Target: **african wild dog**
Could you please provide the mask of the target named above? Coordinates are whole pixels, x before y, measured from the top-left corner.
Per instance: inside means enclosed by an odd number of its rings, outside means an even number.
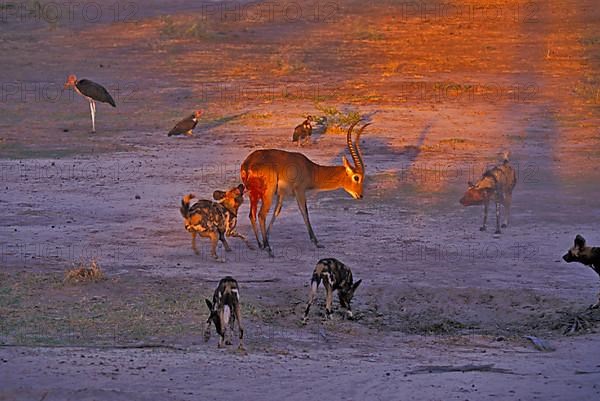
[[[189,194],[183,197],[180,211],[184,219],[184,223],[186,230],[192,234],[192,247],[195,253],[199,253],[196,247],[196,235],[211,238],[211,255],[218,260],[216,249],[219,239],[223,244],[227,252],[232,250],[224,237],[228,236],[237,237],[243,239],[249,247],[251,247],[244,236],[236,232],[237,216],[238,210],[243,201],[244,185],[240,184],[226,192],[224,191],[214,191],[213,198],[219,202],[208,200],[199,200],[190,206],[191,199],[195,198],[195,194]]]
[[[218,347],[221,348],[224,344],[231,345],[231,332],[233,331],[236,319],[239,331],[239,349],[243,350],[243,337],[244,331],[241,321],[241,314],[239,298],[239,287],[237,281],[229,275],[221,279],[214,293],[212,301],[205,299],[206,304],[210,312],[204,334],[204,340],[209,341],[211,333],[211,322],[215,327],[217,332],[220,336]],[[229,333],[229,338],[225,341],[225,336]],[[228,327],[231,319],[231,328]]]
[[[305,121],[299,125],[295,127],[293,135],[292,142],[297,142],[300,147],[303,140],[308,143],[312,134],[312,127],[311,123],[313,120],[312,116],[308,115]]]
[[[600,277],[600,247],[592,247],[586,246],[586,240],[581,235],[577,235],[575,238],[573,247],[569,249],[567,253],[563,256],[563,260],[569,263],[574,262],[578,262],[591,267]],[[600,307],[600,293],[598,296],[598,301],[594,304],[590,306],[591,310]]]
[[[337,259],[332,258],[320,259],[314,270],[311,281],[311,288],[308,302],[302,321],[306,323],[311,305],[315,300],[319,283],[320,285],[321,279],[326,290],[326,316],[328,320],[331,317],[332,311],[333,291],[337,290],[340,304],[343,307],[347,309],[347,316],[350,320],[353,317],[350,304],[356,290],[363,280],[359,280],[354,283],[352,273],[350,269]]]
[[[484,207],[484,215],[483,224],[480,230],[485,232],[488,212],[488,207],[490,200],[495,201],[496,207],[496,234],[501,234],[500,227],[505,228],[509,224],[512,199],[512,192],[516,184],[516,174],[513,168],[509,163],[509,157],[508,152],[505,152],[502,164],[487,170],[476,184],[469,183],[468,189],[460,200],[460,203],[464,206],[478,205],[483,203]],[[500,226],[500,203],[504,208],[504,223]]]

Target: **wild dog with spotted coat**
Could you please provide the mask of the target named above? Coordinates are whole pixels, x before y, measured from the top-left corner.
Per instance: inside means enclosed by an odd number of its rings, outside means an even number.
[[[209,200],[199,200],[190,206],[191,199],[195,198],[195,194],[189,194],[183,197],[180,209],[181,214],[184,218],[184,225],[186,230],[192,234],[192,248],[196,254],[199,254],[196,245],[196,235],[203,237],[207,237],[211,239],[211,257],[218,259],[216,250],[219,239],[222,243],[226,251],[232,251],[225,237],[238,237],[245,241],[248,246],[251,247],[246,238],[235,230],[237,223],[237,214],[239,208],[243,202],[244,184],[240,184],[226,192],[224,191],[215,191],[212,196],[217,202]]]
[[[322,280],[326,291],[326,316],[328,320],[332,314],[333,291],[338,291],[338,297],[341,306],[347,309],[347,316],[350,320],[353,317],[350,304],[356,290],[363,280],[353,282],[353,278],[351,270],[339,260],[332,258],[320,259],[314,270],[311,281],[311,288],[308,303],[304,313],[303,322],[307,321],[308,316],[310,309],[316,298],[318,287]]]
[[[586,246],[586,240],[581,235],[577,235],[575,238],[573,247],[569,249],[567,253],[563,256],[563,260],[569,263],[574,262],[578,262],[590,267],[600,276],[600,247],[592,247]],[[600,292],[598,295],[598,301],[594,304],[590,306],[590,309],[595,309],[600,307]]]
[[[301,146],[302,142],[308,143],[312,134],[312,125],[311,123],[313,120],[312,116],[308,115],[304,121],[300,125],[296,126],[293,133],[292,142],[297,142],[298,146]]]
[[[459,202],[464,206],[484,204],[484,213],[483,224],[479,231],[486,231],[486,227],[488,212],[488,208],[490,200],[494,201],[496,206],[496,235],[501,233],[500,227],[505,228],[508,226],[510,218],[510,211],[512,200],[512,193],[516,183],[516,172],[510,164],[508,152],[505,152],[502,164],[487,170],[476,184],[469,182],[469,187]],[[504,206],[504,223],[500,226],[500,205]]]
[[[236,320],[239,331],[239,349],[243,349],[243,337],[244,331],[241,320],[241,314],[239,292],[239,287],[237,281],[229,275],[221,279],[213,295],[212,303],[209,299],[205,299],[206,304],[210,312],[204,334],[204,340],[207,341],[210,339],[212,323],[220,337],[218,347],[221,348],[225,345],[232,345],[231,336]],[[224,339],[228,333],[228,339]]]

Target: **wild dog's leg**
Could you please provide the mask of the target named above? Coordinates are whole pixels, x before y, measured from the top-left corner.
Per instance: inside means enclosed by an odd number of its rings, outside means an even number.
[[[499,234],[501,233],[500,228],[500,201],[498,200],[495,201],[496,211],[495,210],[496,218],[496,229],[495,234]]]
[[[265,193],[263,197],[263,201],[258,215],[259,221],[260,226],[263,239],[263,247],[269,252],[269,256],[274,257],[268,240],[268,233],[266,225],[266,219],[270,209],[274,195],[275,195],[274,190],[269,193]]]
[[[193,249],[195,254],[198,255],[199,255],[199,251],[197,250],[196,243],[196,239],[197,233],[194,231],[192,231],[192,249]]]
[[[504,224],[500,227],[504,228],[508,227],[510,220],[511,208],[512,198],[512,194],[507,194],[506,196],[505,194],[504,205],[504,211],[505,215],[504,218]]]
[[[243,339],[244,331],[241,320],[241,310],[239,302],[236,302],[235,306],[234,307],[234,312],[235,318],[237,321],[238,328],[239,332],[239,344],[238,349],[240,350],[244,350]]]
[[[488,212],[489,201],[485,199],[484,204],[484,213],[483,224],[481,228],[480,227],[480,231],[486,231],[486,227]]]
[[[276,207],[273,214],[268,227],[267,230],[267,235],[269,235],[272,226],[275,220],[279,215],[281,211],[283,202],[285,195],[284,191],[280,191],[277,195],[277,202]]]
[[[214,259],[218,259],[218,257],[216,251],[218,243],[219,237],[219,235],[215,232],[211,232],[206,235],[210,238],[211,242],[211,255]]]
[[[249,216],[251,223],[252,228],[259,247],[261,249],[263,248],[262,244],[259,238],[258,230],[256,224],[258,204],[260,197],[252,191],[250,191],[250,209]]]
[[[596,309],[600,307],[600,292],[598,295],[598,301],[594,304],[590,306],[590,309]]]
[[[231,310],[230,306],[226,304],[226,305],[223,306],[223,309],[220,315],[221,321],[221,327],[223,328],[222,337],[221,347],[223,346],[223,342],[227,345],[231,345],[231,342],[229,338],[226,339],[229,329],[230,331],[229,323],[231,316]]]
[[[306,201],[306,197],[305,193],[301,191],[297,191],[296,194],[297,203],[302,215],[309,234],[311,240],[317,248],[323,248],[323,246],[318,244],[318,241],[314,233],[310,222],[309,217]]]
[[[326,289],[326,315],[327,319],[330,319],[333,312],[332,311],[333,293],[333,289],[329,283],[325,282],[324,285]]]
[[[316,278],[313,274],[313,277],[311,281],[311,289],[309,294],[309,298],[305,311],[302,321],[303,323],[307,323],[308,316],[310,309],[316,298],[318,288],[319,280],[318,275]]]
[[[231,231],[230,236],[233,237],[242,239],[245,243],[248,248],[251,249],[255,249],[253,245],[248,241],[247,237],[246,237],[243,235],[234,230],[235,231]]]
[[[227,252],[231,252],[232,250],[229,245],[227,241],[226,242],[225,234],[221,232],[219,232],[219,239],[223,244],[224,247]]]

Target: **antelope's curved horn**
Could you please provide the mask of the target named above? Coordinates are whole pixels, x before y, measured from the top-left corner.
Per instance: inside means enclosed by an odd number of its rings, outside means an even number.
[[[362,164],[362,162],[353,143],[352,138],[352,132],[354,128],[360,121],[359,119],[358,121],[354,122],[349,128],[347,132],[347,146],[350,153],[352,157],[355,167],[359,170],[361,170]]]
[[[354,143],[355,149],[356,152],[360,163],[360,171],[364,173],[365,168],[362,157],[362,152],[360,148],[360,137],[366,127],[372,124],[373,123],[368,123],[364,125],[363,125],[358,132]]]

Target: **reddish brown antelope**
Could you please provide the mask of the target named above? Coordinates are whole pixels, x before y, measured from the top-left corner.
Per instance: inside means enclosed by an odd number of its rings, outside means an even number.
[[[259,247],[268,250],[269,254],[273,255],[268,239],[270,230],[276,218],[280,213],[285,196],[291,195],[295,196],[311,240],[316,246],[320,246],[311,226],[306,201],[306,192],[310,190],[319,191],[328,191],[342,188],[354,198],[360,200],[363,196],[363,186],[365,170],[359,143],[361,134],[369,124],[362,125],[356,136],[356,140],[352,143],[352,132],[358,121],[349,127],[347,134],[347,146],[354,162],[353,167],[344,155],[342,160],[343,166],[324,166],[314,163],[301,153],[272,149],[257,150],[251,153],[241,165],[241,178],[248,191],[250,199],[250,219]],[[277,197],[276,207],[268,227],[266,225],[266,219],[275,197]],[[263,203],[258,214],[263,242],[260,241],[256,224],[257,211],[259,200]]]

